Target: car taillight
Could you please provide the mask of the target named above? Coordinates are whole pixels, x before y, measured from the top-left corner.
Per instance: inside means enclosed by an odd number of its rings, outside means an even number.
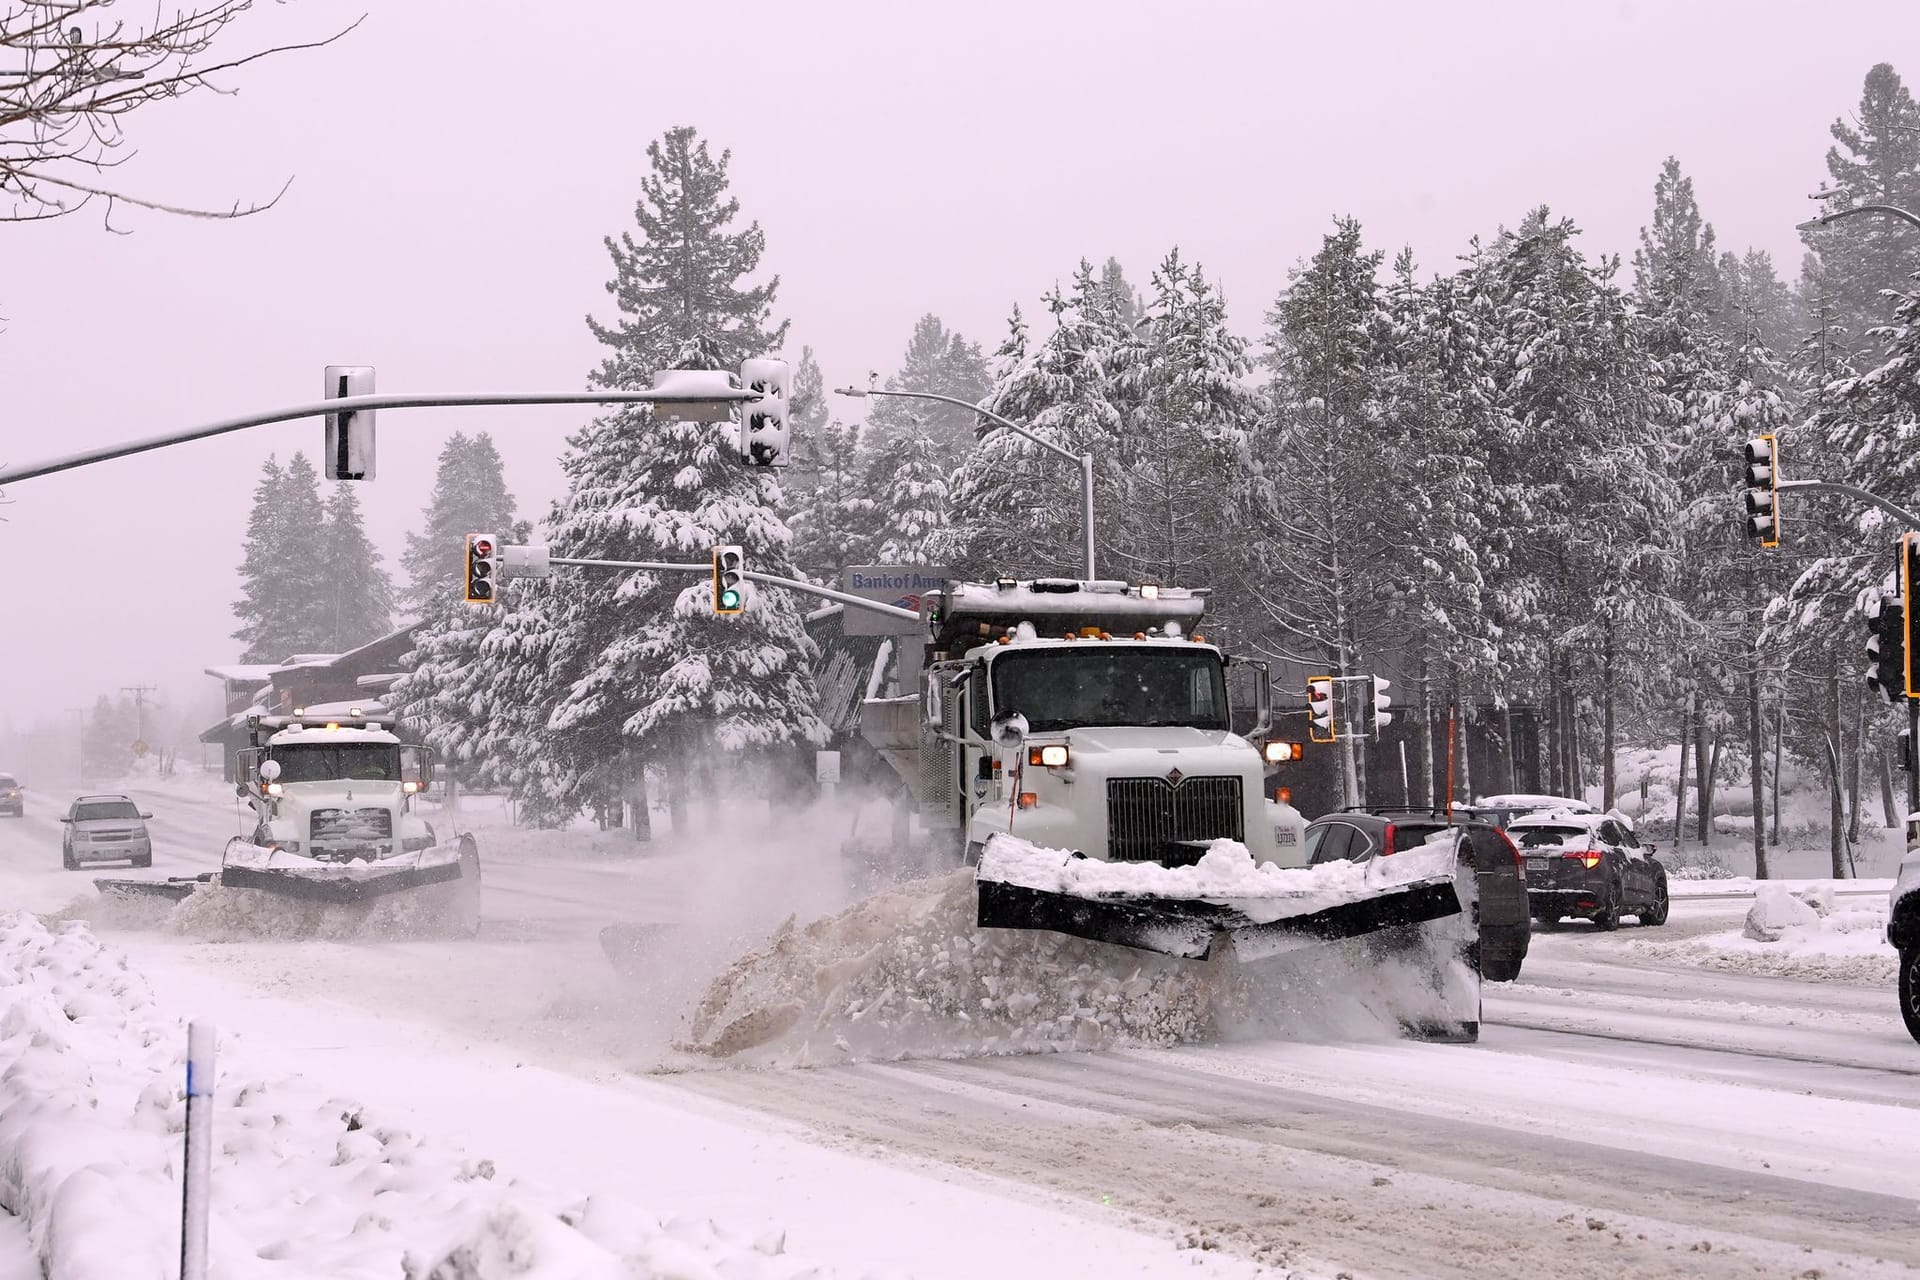
[[[1517,845],[1503,829],[1495,828],[1496,833],[1512,854],[1513,860],[1516,867],[1523,867],[1524,861],[1520,850]]]
[[[1589,847],[1583,850],[1563,849],[1561,856],[1567,858],[1577,858],[1581,860],[1585,868],[1591,869],[1599,865],[1602,859],[1602,852],[1596,848]]]
[[[1395,843],[1396,829],[1394,824],[1390,823],[1385,826],[1383,833],[1383,843],[1382,856],[1392,855],[1396,852]]]

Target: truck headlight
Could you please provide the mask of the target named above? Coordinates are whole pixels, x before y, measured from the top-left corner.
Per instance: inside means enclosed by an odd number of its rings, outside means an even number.
[[[1069,748],[1064,744],[1049,744],[1029,747],[1028,754],[1028,765],[1055,768],[1067,766],[1069,759]]]

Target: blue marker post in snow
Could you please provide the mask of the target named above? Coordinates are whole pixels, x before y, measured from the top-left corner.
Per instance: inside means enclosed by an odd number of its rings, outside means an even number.
[[[181,1280],[205,1280],[207,1257],[212,1101],[215,1076],[215,1031],[213,1025],[197,1022],[189,1023],[186,1074],[186,1107],[181,1258]]]

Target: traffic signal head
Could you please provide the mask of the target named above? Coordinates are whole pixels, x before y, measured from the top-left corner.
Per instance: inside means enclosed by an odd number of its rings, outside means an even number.
[[[1310,739],[1317,742],[1330,742],[1336,739],[1335,717],[1333,695],[1333,680],[1329,677],[1319,677],[1308,680],[1308,706],[1311,725]]]
[[[363,409],[326,414],[323,441],[324,474],[328,480],[373,480],[375,455],[375,410]],[[374,370],[372,366],[326,366],[324,396],[331,399],[374,394]]]
[[[1868,619],[1869,638],[1865,647],[1869,664],[1866,677],[1869,688],[1885,697],[1889,703],[1899,703],[1907,693],[1907,654],[1906,619],[1908,615],[1899,598],[1892,596],[1880,596],[1878,611]]]
[[[1390,687],[1390,681],[1380,677],[1371,677],[1371,694],[1368,709],[1372,729],[1376,732],[1388,726],[1392,720],[1390,696],[1387,691]]]
[[[1901,534],[1898,553],[1901,620],[1897,627],[1901,653],[1898,669],[1902,680],[1900,690],[1907,698],[1920,698],[1920,681],[1914,669],[1916,647],[1912,630],[1916,617],[1916,592],[1920,590],[1920,534],[1910,532]]]
[[[465,586],[465,600],[469,603],[493,604],[497,602],[501,544],[496,534],[471,533],[466,537]]]
[[[752,466],[786,466],[789,460],[790,446],[788,418],[791,395],[791,370],[786,361],[772,359],[750,359],[742,363],[741,377],[743,389],[758,394],[759,399],[743,403],[741,410],[739,452],[742,462]]]
[[[743,549],[737,545],[720,545],[713,549],[713,611],[720,615],[737,614],[744,611],[746,598]]]
[[[1745,499],[1748,531],[1765,547],[1773,548],[1779,546],[1779,515],[1777,507],[1777,444],[1774,436],[1770,434],[1747,440],[1743,448]]]

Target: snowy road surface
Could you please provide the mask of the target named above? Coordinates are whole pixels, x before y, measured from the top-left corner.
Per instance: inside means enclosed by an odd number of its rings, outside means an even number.
[[[915,1275],[1237,1274],[1251,1262],[1312,1276],[1905,1276],[1920,1267],[1920,1057],[1869,954],[1836,964],[1749,962],[1714,940],[1739,927],[1747,900],[1678,898],[1668,927],[1601,935],[1580,924],[1537,936],[1521,983],[1489,989],[1481,1045],[1276,1041],[968,1060],[852,1064],[803,1070],[716,1070],[671,1048],[686,1004],[722,962],[796,908],[804,918],[845,900],[844,876],[831,858],[731,846],[637,855],[617,837],[482,830],[488,897],[482,939],[472,943],[203,942],[96,918],[99,935],[129,952],[169,1007],[244,1036],[253,1055],[271,1054],[526,1177],[716,1219],[745,1231],[784,1226],[792,1249],[850,1274],[889,1268]],[[36,811],[23,823],[0,822],[0,902],[41,911],[63,906],[91,877],[58,870],[57,823]],[[154,791],[156,874],[208,869],[237,825],[230,805]],[[597,928],[615,920],[694,924],[651,983],[623,982],[598,951]]]

